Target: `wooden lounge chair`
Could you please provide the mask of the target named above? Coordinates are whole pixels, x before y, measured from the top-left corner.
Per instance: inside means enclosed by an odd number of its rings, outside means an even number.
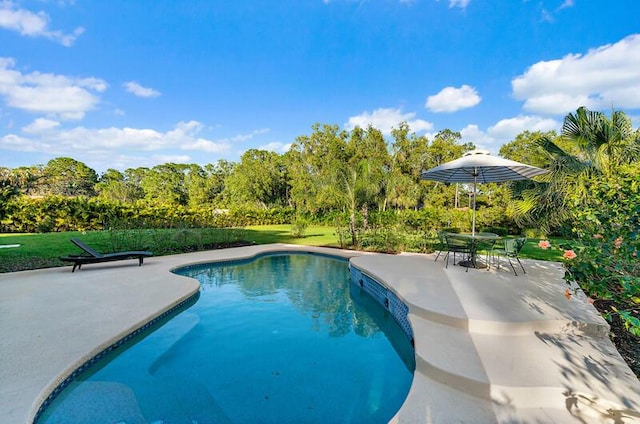
[[[73,243],[85,252],[81,255],[71,255],[58,258],[65,262],[73,262],[73,267],[72,272],[74,272],[76,268],[80,269],[83,264],[88,264],[123,260],[130,259],[138,259],[140,267],[143,263],[143,258],[153,256],[153,253],[148,251],[129,251],[103,254],[96,251],[77,238],[71,238],[71,242]]]

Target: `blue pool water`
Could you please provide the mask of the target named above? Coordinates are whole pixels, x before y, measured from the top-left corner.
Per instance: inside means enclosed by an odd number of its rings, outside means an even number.
[[[412,344],[392,317],[356,284],[349,284],[348,262],[335,258],[306,254],[267,255],[246,263],[189,267],[177,272],[198,279],[202,286],[199,301],[152,332],[138,337],[114,351],[70,384],[43,413],[37,423],[187,423],[385,423],[396,413],[407,395],[415,366]]]

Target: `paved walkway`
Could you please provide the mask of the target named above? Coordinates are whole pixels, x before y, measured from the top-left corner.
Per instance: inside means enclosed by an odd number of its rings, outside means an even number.
[[[70,267],[0,274],[0,415],[2,423],[29,423],[42,402],[68,374],[105,347],[197,292],[198,284],[195,280],[170,274],[171,269],[184,264],[250,257],[259,252],[277,250],[311,250],[352,257],[352,264],[388,286],[409,306],[409,317],[414,330],[417,364],[414,380],[407,400],[392,423],[640,423],[640,384],[607,338],[608,326],[581,294],[566,301],[560,265],[526,260],[527,275],[515,277],[510,270],[468,270],[454,265],[445,270],[442,260],[435,262],[432,255],[387,255],[283,245],[267,245],[151,258],[140,268],[135,261],[90,265],[71,274]]]

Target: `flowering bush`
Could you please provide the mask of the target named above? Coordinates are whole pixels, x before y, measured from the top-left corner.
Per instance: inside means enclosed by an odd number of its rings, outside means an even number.
[[[551,243],[547,240],[540,240],[538,244],[539,247],[545,250],[551,247]]]
[[[565,280],[569,282],[576,281],[590,298],[612,300],[617,306],[612,309],[622,320],[626,329],[636,336],[640,336],[640,262],[637,256],[640,249],[640,164],[621,170],[615,178],[592,180],[588,186],[590,195],[586,204],[575,198],[572,210],[575,221],[574,231],[583,245],[578,251],[568,250],[564,253],[566,269]]]

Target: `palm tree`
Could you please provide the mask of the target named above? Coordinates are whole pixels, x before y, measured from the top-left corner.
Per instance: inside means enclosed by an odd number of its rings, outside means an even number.
[[[564,225],[570,217],[568,203],[570,196],[580,202],[587,202],[589,194],[589,181],[593,178],[615,175],[617,169],[622,165],[634,162],[640,159],[640,133],[632,127],[630,120],[623,111],[613,111],[610,119],[602,112],[591,111],[581,106],[575,113],[570,113],[565,117],[560,138],[556,141],[544,136],[537,140],[539,145],[549,157],[549,173],[531,188],[522,193],[523,199],[515,203],[516,219],[520,224],[536,226],[546,230]]]
[[[358,242],[357,231],[356,214],[359,208],[363,207],[363,217],[367,220],[368,212],[368,205],[374,201],[376,193],[379,191],[379,185],[370,177],[372,173],[371,166],[369,162],[365,160],[361,160],[350,169],[346,169],[342,175],[338,193],[342,193],[338,197],[349,212],[349,229],[352,240],[352,245],[356,246]]]

